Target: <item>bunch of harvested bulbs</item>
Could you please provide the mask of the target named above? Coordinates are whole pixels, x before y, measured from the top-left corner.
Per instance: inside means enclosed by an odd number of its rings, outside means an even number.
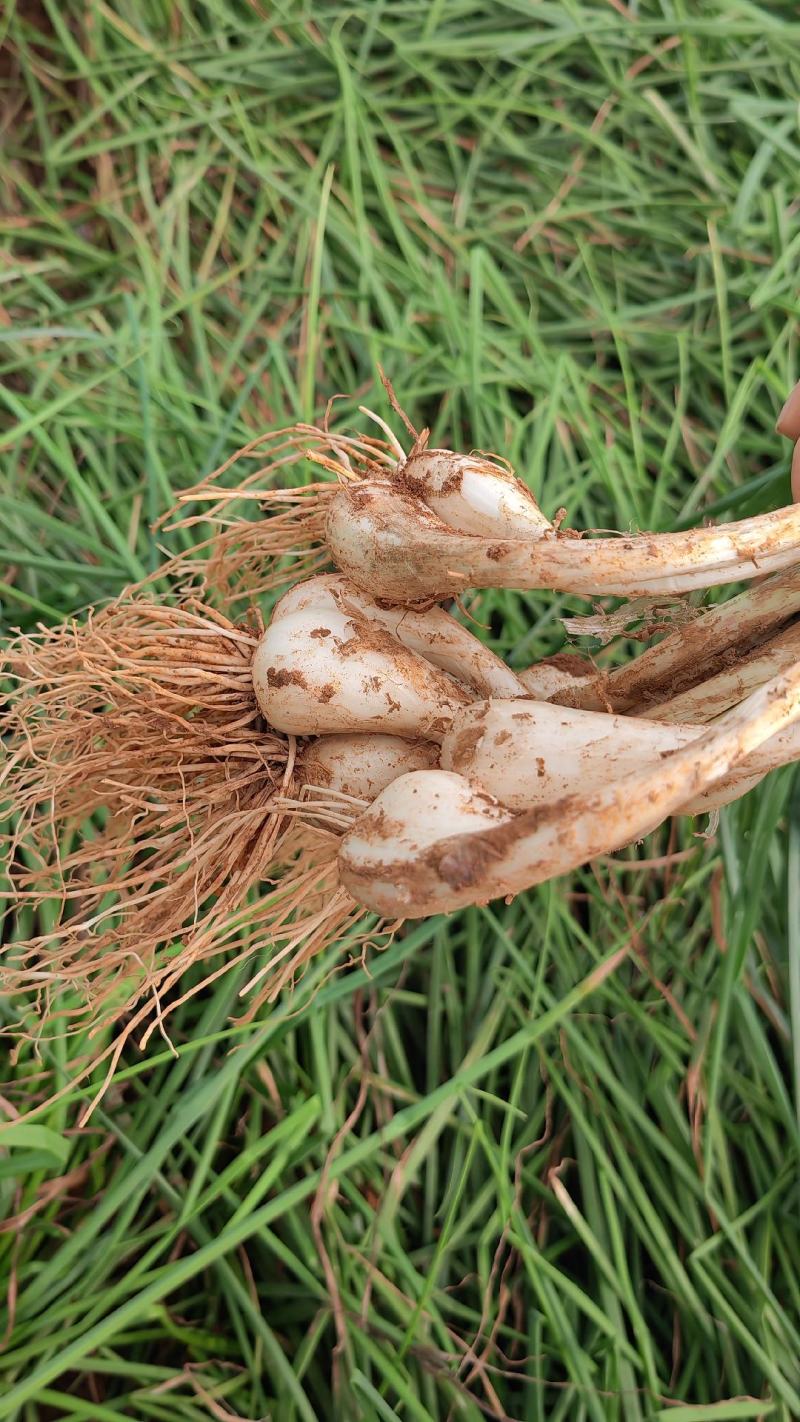
[[[143,1042],[185,998],[235,962],[251,959],[250,1012],[279,991],[324,944],[392,931],[398,922],[509,896],[642,838],[670,815],[713,811],[748,791],[770,770],[800,758],[800,504],[726,525],[666,534],[583,536],[548,520],[525,485],[497,459],[430,448],[394,405],[409,431],[409,452],[381,420],[382,436],[347,436],[302,425],[255,441],[236,457],[259,465],[232,489],[223,487],[228,466],[184,495],[177,527],[211,521],[213,534],[150,581],[79,622],[16,637],[4,654],[3,728],[7,754],[0,780],[14,827],[7,844],[16,928],[2,962],[2,986],[74,1031],[126,1020],[112,1053],[141,1025]],[[629,663],[601,672],[589,658],[570,651],[514,672],[442,604],[477,588],[559,590],[587,596],[663,600],[730,582],[747,583],[745,591],[681,621]],[[322,466],[324,478],[299,488],[275,488],[285,469],[303,458]],[[800,441],[800,385],[784,406],[777,429]],[[283,588],[265,628],[258,609],[261,594]],[[221,966],[183,979],[188,968],[222,954]],[[800,499],[800,442],[793,460],[792,493]]]

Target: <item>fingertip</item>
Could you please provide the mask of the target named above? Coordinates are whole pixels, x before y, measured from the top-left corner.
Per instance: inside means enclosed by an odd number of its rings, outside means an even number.
[[[776,424],[776,430],[781,434],[793,440],[800,440],[800,382],[798,382],[789,395],[782,408]]]
[[[791,489],[793,501],[800,503],[800,440],[795,445],[793,453],[791,469]]]

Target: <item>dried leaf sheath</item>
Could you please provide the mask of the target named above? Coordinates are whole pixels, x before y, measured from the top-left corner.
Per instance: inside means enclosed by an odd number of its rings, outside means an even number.
[[[19,638],[5,653],[2,669],[10,686],[1,712],[9,756],[0,778],[0,793],[16,813],[16,828],[7,845],[12,899],[34,907],[53,896],[61,903],[57,926],[5,951],[1,980],[7,993],[75,989],[70,1011],[81,1022],[105,1022],[145,1001],[137,1020],[160,1012],[159,997],[190,964],[219,952],[239,914],[249,913],[250,952],[274,944],[301,943],[299,920],[320,913],[307,878],[333,857],[326,835],[302,841],[302,865],[296,827],[301,806],[294,774],[294,741],[267,729],[254,698],[250,665],[257,632],[196,604],[169,607],[141,597],[124,599],[86,621]],[[272,880],[258,904],[245,908],[248,889]]]

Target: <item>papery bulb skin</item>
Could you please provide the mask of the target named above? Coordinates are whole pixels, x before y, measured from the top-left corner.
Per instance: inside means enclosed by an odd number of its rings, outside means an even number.
[[[584,685],[588,679],[597,678],[597,673],[592,663],[578,654],[560,653],[544,659],[517,673],[518,677],[529,697],[545,701]]]

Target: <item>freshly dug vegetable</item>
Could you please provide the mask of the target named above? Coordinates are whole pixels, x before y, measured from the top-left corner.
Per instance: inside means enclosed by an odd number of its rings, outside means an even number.
[[[749,755],[800,716],[800,664],[791,673],[772,679],[697,739],[662,756],[655,775],[651,765],[612,777],[597,788],[563,794],[513,817],[496,801],[459,776],[444,789],[440,772],[419,771],[386,788],[343,839],[339,859],[342,882],[355,898],[380,914],[416,917],[484,902],[501,895],[512,895],[649,833],[661,820],[735,770]]]
[[[488,819],[504,823],[513,810],[572,797],[563,830],[610,777],[628,781],[642,770],[661,781],[663,753],[700,737],[702,730],[567,709],[512,695],[520,682],[442,609],[402,615],[376,607],[337,576],[305,584],[282,600],[266,633],[255,622],[235,623],[196,602],[167,607],[139,594],[77,623],[16,640],[5,655],[5,670],[11,685],[2,713],[9,753],[0,782],[18,823],[7,857],[16,901],[34,907],[55,895],[62,907],[55,925],[6,951],[1,980],[7,993],[40,996],[44,1009],[53,992],[71,989],[64,1025],[101,1024],[127,1014],[124,1035],[147,1034],[175,1008],[174,990],[189,965],[212,958],[247,935],[245,953],[265,953],[251,1010],[291,978],[300,963],[361,916],[362,909],[339,879],[338,845],[369,803],[411,772],[462,772],[457,805],[486,817],[489,794],[498,804]],[[768,744],[760,761],[746,760],[723,789],[728,799],[770,768],[796,757],[797,741],[784,736]],[[694,796],[670,802],[673,808],[704,807],[705,783]],[[451,668],[452,675],[400,641],[402,635]],[[260,706],[255,693],[261,664],[266,684]],[[59,848],[65,835],[78,834],[74,847]],[[479,888],[491,896],[490,867]],[[484,696],[499,686],[507,699]]]
[[[276,605],[271,622],[255,650],[252,676],[259,705],[271,725],[294,735],[336,734],[353,730],[440,740],[450,723],[456,707],[469,701],[473,694],[508,696],[524,694],[522,682],[488,649],[440,607],[416,613],[380,607],[338,574],[314,578],[292,589]]]
[[[484,700],[461,710],[441,745],[441,767],[458,773],[478,784],[510,810],[522,811],[571,793],[592,793],[610,781],[617,781],[644,766],[656,767],[660,759],[703,735],[702,727],[663,725],[649,720],[575,709],[537,701],[492,702]]]
[[[271,725],[295,735],[316,735],[354,730],[439,739],[447,729],[456,708],[470,700],[469,693],[448,675],[409,650],[382,628],[367,620],[333,611],[302,610],[274,618],[255,651],[252,677],[259,706]]]
[[[267,634],[280,638],[274,662],[257,616],[237,623],[193,599],[167,607],[136,590],[87,620],[16,639],[2,658],[8,689],[2,708],[2,727],[9,754],[0,774],[0,791],[17,824],[5,847],[15,902],[33,909],[52,897],[62,906],[54,924],[6,950],[1,977],[6,993],[40,999],[44,1011],[52,994],[70,990],[60,1009],[68,1031],[127,1017],[123,1037],[138,1033],[142,1042],[176,1007],[175,989],[187,968],[234,947],[237,953],[266,955],[248,1011],[276,992],[319,947],[353,929],[364,912],[337,883],[338,839],[369,800],[401,772],[438,764],[438,745],[417,732],[439,739],[454,710],[478,694],[516,694],[523,687],[502,662],[441,608],[412,616],[379,608],[336,575],[304,584],[279,604]],[[327,681],[319,683],[327,724],[346,733],[298,742],[292,715],[288,734],[263,716],[253,685],[259,646],[266,666],[287,670],[285,685],[267,687],[267,699],[295,694],[317,730],[308,696],[309,666],[329,668],[340,693],[325,703]],[[371,686],[379,734],[354,734],[366,722],[364,676],[381,677],[381,688]],[[299,685],[286,645],[300,618],[309,635],[296,640],[307,687]],[[388,733],[399,704],[408,740]],[[326,651],[335,635],[342,645]],[[428,649],[430,660],[410,648]]]
[[[228,952],[204,980],[255,954],[261,961],[245,987],[253,1013],[327,943],[392,929],[364,918],[365,909],[396,921],[512,894],[650,832],[666,815],[712,809],[743,793],[768,771],[800,758],[800,509],[792,508],[717,529],[595,540],[558,532],[509,468],[489,457],[429,449],[418,434],[407,457],[396,439],[353,438],[301,426],[252,443],[239,455],[259,465],[229,492],[219,486],[228,466],[186,496],[191,509],[209,502],[219,533],[166,568],[179,589],[167,606],[139,587],[85,621],[15,639],[2,660],[8,691],[1,709],[7,755],[0,786],[16,828],[5,840],[13,900],[33,913],[54,897],[59,913],[7,949],[0,974],[3,988],[49,1012],[54,997],[65,1031],[125,1022],[108,1051],[110,1071],[132,1032],[144,1043],[178,1005],[185,969]],[[583,656],[561,653],[517,674],[435,600],[471,586],[554,587],[576,593],[661,594],[759,575],[779,569],[726,604],[697,615],[625,666],[603,673]],[[336,478],[301,491],[273,489],[270,480],[305,457]],[[284,590],[265,629],[250,597],[278,586]],[[248,606],[238,622],[208,605],[215,591]],[[792,396],[780,418],[787,434],[799,428]],[[266,514],[256,522],[235,516],[240,502]],[[321,574],[333,553],[341,570]],[[182,997],[203,987],[201,974]],[[203,598],[185,593],[200,581]]]
[[[343,485],[329,504],[326,538],[334,562],[351,580],[375,596],[405,605],[456,596],[468,588],[554,589],[586,595],[630,596],[680,593],[737,580],[746,580],[795,564],[800,557],[800,509],[795,505],[736,523],[675,533],[583,539],[550,531],[536,538],[495,538],[454,532],[420,501],[389,480]]]
[[[384,421],[364,410],[388,437],[347,436],[303,424],[253,442],[202,483],[181,496],[180,506],[207,505],[205,511],[186,514],[177,526],[189,527],[209,518],[217,524],[217,534],[199,545],[187,565],[197,571],[199,553],[210,585],[222,589],[227,598],[248,597],[319,570],[331,561],[369,596],[401,606],[426,605],[477,587],[559,590],[590,596],[663,597],[740,580],[744,581],[796,565],[800,554],[800,510],[794,505],[739,522],[672,533],[593,537],[551,523],[511,467],[490,456],[427,448],[427,431],[418,434],[403,415],[414,442],[408,455]],[[288,490],[273,487],[289,466],[304,459],[324,468],[334,481]],[[265,444],[272,458],[228,491],[220,484],[236,459],[259,456]],[[799,398],[797,386],[781,412],[778,429],[797,440]],[[793,498],[800,487],[800,459],[796,448],[793,466]],[[258,521],[236,515],[237,506],[262,512]]]

